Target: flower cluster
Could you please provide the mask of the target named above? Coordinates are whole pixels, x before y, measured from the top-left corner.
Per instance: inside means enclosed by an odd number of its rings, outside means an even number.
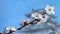
[[[46,13],[42,14],[38,12],[35,12],[31,14],[31,17],[35,19],[40,19],[40,20],[37,24],[45,23],[49,17],[49,16],[45,14],[48,14],[50,15],[55,14],[54,10],[54,6],[50,5],[47,5],[44,10],[45,10]]]

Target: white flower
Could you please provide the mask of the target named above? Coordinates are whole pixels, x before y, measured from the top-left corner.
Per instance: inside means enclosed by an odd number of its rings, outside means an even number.
[[[12,30],[10,31],[16,31],[16,29],[12,26],[8,27],[5,29],[8,31]]]
[[[47,5],[45,9],[47,14],[52,15],[50,14],[55,14],[54,10],[54,6],[48,5]]]
[[[47,21],[48,17],[47,15],[42,15],[45,17],[43,18],[42,16],[41,20],[36,24],[39,25],[45,23]]]
[[[35,13],[34,13],[30,16],[33,17],[35,19],[43,18],[41,17],[43,16],[39,13],[37,12]]]

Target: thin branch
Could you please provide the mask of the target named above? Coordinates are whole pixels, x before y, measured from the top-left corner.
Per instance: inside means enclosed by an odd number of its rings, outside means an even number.
[[[34,24],[32,23],[35,21],[39,22],[41,20],[36,19],[34,20],[32,21],[26,25],[24,25],[16,30],[20,30],[24,27],[30,24]]]

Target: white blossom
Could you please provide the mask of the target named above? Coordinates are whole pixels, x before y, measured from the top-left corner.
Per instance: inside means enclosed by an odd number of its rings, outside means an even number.
[[[47,21],[48,17],[47,15],[42,15],[45,17],[43,18],[42,16],[41,20],[37,23],[39,25],[45,23]]]
[[[8,31],[12,30],[10,31],[16,31],[16,29],[12,26],[8,27],[5,29]]]
[[[33,17],[35,19],[43,18],[41,17],[43,16],[39,13],[37,12],[35,13],[34,13],[30,16]]]
[[[48,5],[47,5],[45,9],[47,14],[52,15],[50,14],[55,14],[54,10],[54,6]]]

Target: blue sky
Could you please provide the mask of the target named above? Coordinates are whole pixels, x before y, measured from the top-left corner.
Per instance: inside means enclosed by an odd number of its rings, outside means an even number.
[[[60,6],[59,8],[60,4],[60,0],[0,0],[0,8],[1,6],[0,11],[0,32],[3,32],[5,27],[7,27],[11,25],[12,25],[17,28],[19,27],[19,23],[21,23],[23,21],[21,20],[27,17],[23,16],[27,13],[30,13],[32,11],[32,7],[34,9],[39,9],[43,8],[47,5],[51,4],[54,5],[55,9],[55,13],[57,14],[54,14],[58,17],[56,19],[59,23],[60,21],[58,20],[60,20],[59,16],[60,18]]]

